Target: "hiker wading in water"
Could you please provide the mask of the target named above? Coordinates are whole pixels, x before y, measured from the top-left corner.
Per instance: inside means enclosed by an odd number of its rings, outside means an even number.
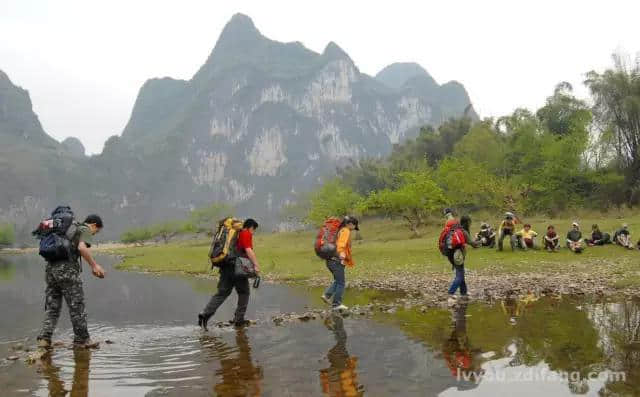
[[[334,279],[333,283],[329,286],[321,296],[322,300],[327,304],[331,303],[334,310],[345,310],[349,308],[342,304],[342,300],[345,287],[345,266],[354,267],[351,249],[351,235],[353,230],[359,231],[358,221],[355,217],[349,216],[345,216],[341,224],[336,239],[336,256],[327,260],[326,265],[329,270],[332,274]]]
[[[105,271],[93,258],[90,251],[92,237],[103,229],[103,223],[99,215],[88,215],[83,223],[74,222],[70,225],[62,238],[67,240],[70,246],[67,258],[48,260],[45,271],[46,288],[45,293],[45,317],[40,333],[37,338],[39,347],[46,348],[51,347],[51,339],[59,318],[62,304],[63,297],[67,304],[74,334],[74,347],[97,347],[97,343],[91,341],[88,330],[83,285],[80,273],[82,272],[80,258],[84,259],[90,267],[94,276],[100,278],[105,278]],[[65,213],[73,215],[69,207],[60,207],[52,214],[54,220],[58,216],[55,212],[62,208]]]
[[[457,230],[463,233],[465,242],[449,250],[446,255],[453,268],[451,269],[455,270],[455,277],[448,291],[449,295],[448,303],[451,305],[455,304],[457,301],[455,294],[459,287],[460,291],[461,299],[466,300],[468,299],[464,265],[466,254],[466,245],[467,243],[476,248],[481,245],[479,243],[471,239],[469,231],[471,224],[471,218],[467,215],[463,215],[460,220],[460,224],[461,228]]]
[[[201,313],[198,314],[198,322],[199,326],[206,330],[208,321],[231,293],[235,287],[238,297],[238,303],[232,323],[237,327],[241,327],[250,324],[245,318],[245,315],[249,301],[250,289],[248,278],[235,275],[235,258],[234,256],[220,266],[220,278],[217,286],[218,290],[216,294],[212,296],[209,302]],[[252,238],[259,225],[254,219],[247,219],[244,223],[235,243],[235,248],[236,254],[240,257],[246,258],[252,262],[255,268],[256,273],[259,273],[259,264],[255,253],[253,249],[253,242]]]

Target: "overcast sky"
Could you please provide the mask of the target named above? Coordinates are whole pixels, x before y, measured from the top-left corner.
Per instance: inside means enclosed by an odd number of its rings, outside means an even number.
[[[329,41],[334,41],[348,53],[362,72],[373,75],[389,63],[401,61],[418,61],[440,84],[455,79],[464,84],[480,117],[505,115],[520,106],[534,109],[541,105],[559,81],[570,81],[582,97],[588,94],[582,86],[584,73],[592,69],[601,70],[611,64],[611,53],[622,50],[634,57],[640,49],[640,1],[509,0],[457,1],[263,1],[201,1],[191,0],[171,1],[147,0],[73,1],[0,0],[0,66],[17,85],[29,90],[34,107],[46,132],[60,140],[68,136],[78,136],[91,153],[99,153],[108,136],[121,133],[128,119],[139,88],[147,78],[169,76],[188,80],[205,61],[224,25],[236,11],[248,14],[264,36],[281,41],[299,41],[312,50],[321,52]]]

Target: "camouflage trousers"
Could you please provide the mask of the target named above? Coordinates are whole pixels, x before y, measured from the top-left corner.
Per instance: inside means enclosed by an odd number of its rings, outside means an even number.
[[[84,300],[84,295],[79,264],[71,262],[66,263],[47,264],[46,269],[45,312],[45,317],[41,331],[38,338],[50,341],[59,318],[62,306],[62,298],[66,301],[69,311],[71,321],[75,337],[74,338],[74,343],[84,343],[89,339]]]

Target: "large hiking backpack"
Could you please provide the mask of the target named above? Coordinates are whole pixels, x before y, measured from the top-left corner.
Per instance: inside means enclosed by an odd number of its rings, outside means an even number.
[[[214,235],[209,252],[209,257],[213,268],[214,267],[221,267],[224,263],[237,257],[236,244],[239,230],[241,229],[241,221],[230,217],[221,220],[218,225],[218,229]]]
[[[77,256],[75,251],[78,248],[73,246],[73,238],[77,227],[74,227],[74,214],[70,207],[66,206],[58,206],[52,213],[50,218],[43,220],[32,234],[40,239],[39,249],[39,253],[47,262],[57,262],[67,260],[75,260]]]
[[[337,256],[337,249],[336,242],[341,223],[340,219],[333,217],[329,217],[324,223],[318,232],[315,240],[314,247],[316,255],[322,259],[328,260]]]
[[[454,251],[455,249],[460,248],[466,244],[466,240],[464,232],[462,226],[457,222],[451,220],[446,223],[439,237],[438,244],[439,249],[442,255],[446,256],[450,253]]]

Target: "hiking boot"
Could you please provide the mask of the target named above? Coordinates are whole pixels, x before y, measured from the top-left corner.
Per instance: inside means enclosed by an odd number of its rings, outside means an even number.
[[[333,307],[332,310],[339,311],[343,311],[348,310],[348,307],[342,304]]]
[[[74,348],[96,349],[99,348],[99,342],[95,342],[90,339],[88,339],[82,342],[75,342],[74,340]]]
[[[457,299],[455,295],[452,295],[448,298],[447,303],[449,306],[453,306],[457,303]]]
[[[331,304],[330,299],[330,298],[323,294],[321,296],[321,300],[326,304]]]
[[[461,295],[460,298],[460,300],[464,302],[468,302],[470,299],[468,295]]]
[[[208,331],[207,325],[208,321],[208,319],[203,313],[199,313],[198,316],[198,324],[204,331]]]
[[[37,344],[38,348],[42,348],[46,349],[51,348],[52,345],[50,340],[42,338],[38,338],[37,340]]]

